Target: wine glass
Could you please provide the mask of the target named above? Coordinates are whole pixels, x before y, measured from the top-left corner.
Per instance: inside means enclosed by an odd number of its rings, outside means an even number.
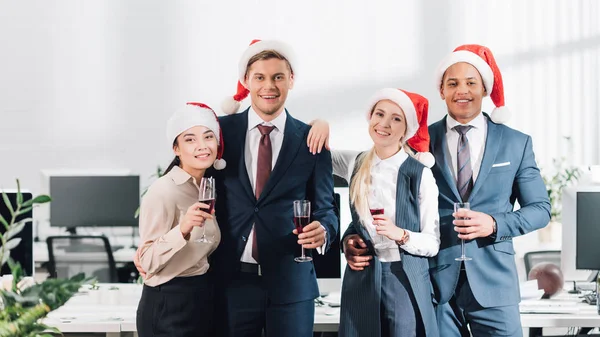
[[[377,215],[384,215],[384,204],[383,202],[384,198],[381,191],[375,188],[372,188],[369,195],[368,202],[370,213],[373,217]],[[384,240],[383,236],[380,236],[378,241],[383,242]]]
[[[472,258],[466,256],[465,253],[465,240],[461,238],[461,256],[454,259],[457,261],[465,261],[472,260]],[[456,212],[460,209],[466,210],[470,210],[470,203],[466,202],[467,203],[457,202],[459,203],[454,203],[454,212]],[[468,220],[468,218],[456,218],[456,220]]]
[[[302,233],[304,227],[309,224],[310,220],[310,210],[311,206],[310,201],[306,200],[295,200],[293,204],[294,214],[294,223],[298,234]],[[305,255],[305,251],[303,246],[301,246],[301,257],[296,257],[293,259],[297,262],[307,262],[312,261],[312,257]]]
[[[203,177],[200,182],[199,195],[199,202],[209,205],[209,209],[201,209],[207,213],[212,213],[215,203],[215,188],[214,179],[211,177]],[[206,221],[203,228],[202,236],[194,241],[201,243],[212,243],[213,241],[209,239],[206,235]]]

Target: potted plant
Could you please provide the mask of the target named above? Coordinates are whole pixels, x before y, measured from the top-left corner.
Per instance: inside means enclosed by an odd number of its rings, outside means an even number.
[[[561,226],[562,196],[562,192],[564,188],[569,186],[576,182],[580,177],[582,173],[580,169],[574,166],[567,164],[566,158],[562,157],[558,159],[553,159],[553,165],[550,171],[542,170],[542,177],[546,186],[551,206],[551,219],[549,225],[538,232],[539,236],[541,242],[548,242],[552,241],[552,232],[555,230],[559,231]],[[567,136],[566,140],[570,140]]]
[[[20,243],[21,239],[15,236],[21,232],[25,225],[31,218],[24,219],[17,221],[17,217],[31,210],[35,205],[50,202],[50,197],[46,195],[41,195],[27,201],[23,201],[19,182],[17,179],[17,199],[15,205],[11,204],[6,194],[2,193],[3,200],[10,212],[12,218],[6,219],[0,215],[0,223],[5,229],[4,234],[0,233],[0,269],[4,264],[9,263],[12,276],[12,285],[7,289],[0,289],[0,337],[18,337],[53,336],[43,332],[50,331],[61,334],[59,330],[40,323],[40,319],[67,302],[79,289],[85,283],[89,281],[83,274],[79,274],[69,279],[48,279],[38,284],[27,284],[24,280],[24,275],[21,266],[10,258],[10,251]]]

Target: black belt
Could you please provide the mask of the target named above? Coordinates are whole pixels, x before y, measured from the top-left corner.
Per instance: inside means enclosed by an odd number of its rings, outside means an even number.
[[[262,276],[260,264],[247,263],[245,262],[240,262],[240,272],[252,274],[260,276]]]

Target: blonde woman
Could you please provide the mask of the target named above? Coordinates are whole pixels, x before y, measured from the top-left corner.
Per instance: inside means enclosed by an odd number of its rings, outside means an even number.
[[[428,102],[424,97],[398,89],[386,88],[377,92],[371,100],[366,116],[369,122],[368,131],[375,145],[369,150],[362,153],[351,151],[332,151],[333,170],[335,174],[346,179],[350,186],[352,222],[343,236],[344,248],[348,264],[342,284],[341,317],[339,332],[341,337],[376,336],[439,336],[432,301],[432,289],[429,273],[429,259],[438,253],[440,241],[438,207],[438,190],[431,171],[423,162],[429,166],[433,166],[433,157],[428,152],[427,114]],[[320,134],[319,122],[314,122],[313,137],[323,139]],[[407,139],[409,145],[418,152],[413,156],[412,151],[407,145]]]

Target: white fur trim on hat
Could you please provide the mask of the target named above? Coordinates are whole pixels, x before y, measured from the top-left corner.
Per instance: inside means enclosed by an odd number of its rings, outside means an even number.
[[[410,98],[401,90],[393,88],[384,88],[375,93],[370,99],[366,117],[370,121],[372,108],[381,100],[390,100],[400,106],[404,113],[406,119],[407,125],[406,135],[403,138],[403,142],[413,137],[419,127],[419,125],[414,104]]]
[[[276,51],[286,58],[292,68],[294,75],[296,75],[296,66],[297,66],[293,50],[289,45],[281,41],[275,40],[262,40],[250,45],[242,55],[239,62],[238,66],[239,74],[239,82],[244,83],[247,67],[249,60],[254,56],[263,51],[268,50],[274,50]]]
[[[491,94],[494,82],[494,75],[492,69],[486,61],[478,55],[472,52],[464,50],[459,50],[450,54],[443,59],[437,69],[436,74],[436,90],[440,90],[444,74],[449,67],[456,63],[465,62],[471,64],[477,69],[481,76],[488,96]]]
[[[183,132],[195,126],[204,126],[213,131],[216,137],[218,143],[220,143],[219,124],[212,110],[193,105],[186,104],[184,108],[177,112],[168,120],[166,134],[169,148],[172,148],[174,140]]]
[[[494,108],[490,117],[491,117],[492,121],[498,124],[502,124],[506,123],[510,119],[511,115],[510,109],[504,106],[500,107],[498,107]]]
[[[213,162],[213,167],[217,170],[221,170],[225,168],[226,166],[226,161],[223,159],[216,159],[214,163]]]

